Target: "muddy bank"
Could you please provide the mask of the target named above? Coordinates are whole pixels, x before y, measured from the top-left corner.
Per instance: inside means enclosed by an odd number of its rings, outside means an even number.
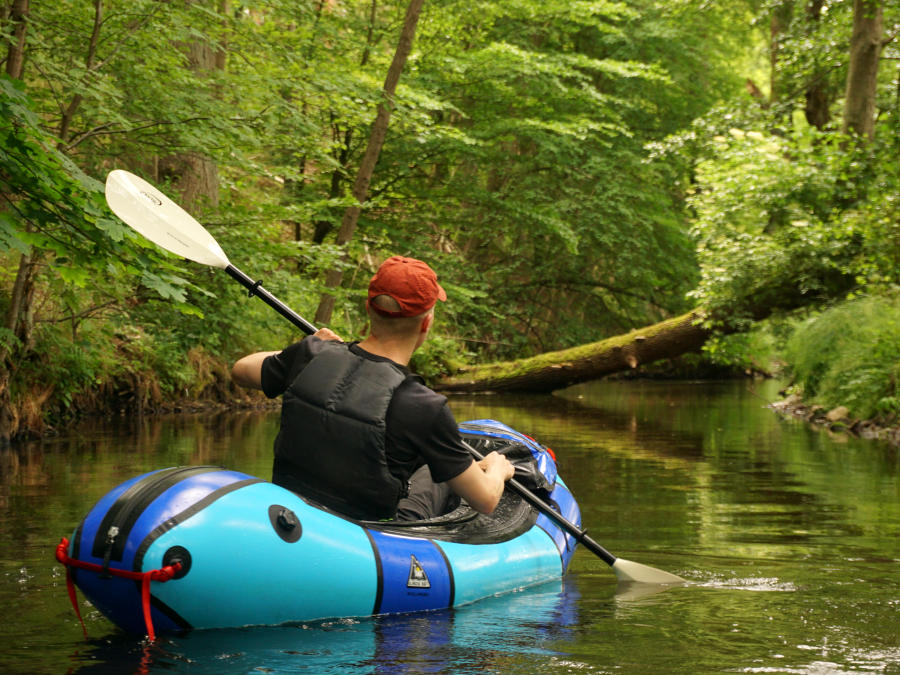
[[[771,404],[768,406],[780,414],[803,420],[817,427],[823,428],[835,433],[847,433],[861,438],[886,441],[894,445],[900,445],[900,427],[893,425],[885,425],[877,420],[861,420],[853,418],[846,407],[842,406],[830,409],[820,405],[804,403],[801,397],[796,395],[790,395],[786,399]]]
[[[116,379],[106,384],[74,396],[62,403],[54,397],[52,387],[46,389],[47,395],[38,397],[29,392],[13,401],[5,412],[10,423],[5,433],[0,429],[0,449],[13,444],[57,435],[81,421],[93,419],[212,413],[231,411],[277,408],[281,399],[268,399],[262,392],[239,388],[223,375],[190,390],[186,389],[178,395],[163,391],[156,377]]]

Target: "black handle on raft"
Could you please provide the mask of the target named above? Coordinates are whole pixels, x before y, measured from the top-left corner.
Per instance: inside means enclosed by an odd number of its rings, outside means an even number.
[[[611,566],[616,562],[617,557],[608,551],[586,534],[586,532],[564,517],[550,505],[545,502],[523,485],[513,478],[507,481],[506,485],[539,511],[552,520],[571,535],[586,548]],[[478,461],[485,457],[469,444],[464,442],[465,446]]]
[[[255,281],[230,263],[225,269],[228,274],[240,283],[249,291],[250,295],[255,295],[308,335],[314,334],[317,330],[315,326],[307,321],[262,287],[261,281]]]

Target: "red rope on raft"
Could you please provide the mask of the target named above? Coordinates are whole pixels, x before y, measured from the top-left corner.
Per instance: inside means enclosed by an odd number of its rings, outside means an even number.
[[[150,581],[165,582],[171,580],[181,569],[181,562],[145,572],[140,572],[111,568],[105,568],[101,565],[72,558],[68,555],[69,540],[63,537],[56,549],[56,559],[66,567],[66,580],[68,593],[77,617],[81,624],[86,638],[87,632],[78,606],[75,588],[71,573],[73,567],[133,580],[141,581],[141,600],[145,624],[148,637],[151,642],[155,640],[155,634],[152,622],[150,602]]]

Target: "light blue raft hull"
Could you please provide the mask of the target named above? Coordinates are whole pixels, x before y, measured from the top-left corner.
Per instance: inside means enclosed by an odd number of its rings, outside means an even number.
[[[75,532],[67,554],[75,560],[144,573],[179,560],[185,568],[178,579],[151,583],[152,620],[157,632],[279,624],[337,617],[353,617],[449,608],[562,577],[575,549],[575,541],[545,516],[532,513],[522,530],[506,540],[487,543],[465,543],[465,527],[456,527],[452,537],[443,526],[403,529],[351,520],[319,508],[286,489],[239,472],[212,467],[176,467],[139,476],[115,488],[98,502]],[[136,633],[145,632],[140,583],[83,569],[73,570],[76,584],[102,613],[123,629]],[[565,484],[555,477],[550,498],[568,520],[580,524],[579,508]],[[522,505],[497,510],[512,511],[522,518]]]

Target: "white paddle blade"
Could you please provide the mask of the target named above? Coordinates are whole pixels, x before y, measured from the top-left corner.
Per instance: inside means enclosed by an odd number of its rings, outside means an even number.
[[[150,241],[179,256],[206,265],[222,268],[229,266],[228,258],[217,242],[194,218],[148,182],[129,172],[117,169],[109,173],[106,182],[105,193],[107,202],[112,211],[127,224]]]
[[[656,584],[680,584],[685,583],[685,580],[678,576],[664,571],[641,564],[619,558],[618,557],[612,567],[619,581],[625,581]]]
[[[658,594],[667,591],[676,586],[676,584],[661,584],[620,581],[617,585],[614,598],[617,603],[627,603],[639,601]]]

